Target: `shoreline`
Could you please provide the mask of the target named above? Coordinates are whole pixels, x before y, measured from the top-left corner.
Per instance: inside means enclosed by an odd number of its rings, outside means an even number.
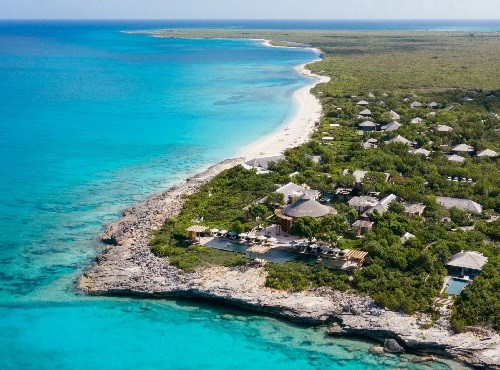
[[[473,366],[484,368],[498,368],[500,337],[497,333],[474,333],[452,334],[446,320],[427,329],[421,329],[419,325],[427,319],[424,315],[410,316],[382,309],[376,306],[371,298],[350,293],[342,293],[323,288],[294,293],[275,290],[265,287],[265,271],[261,268],[230,268],[215,267],[193,273],[186,273],[168,264],[168,260],[155,257],[151,252],[148,245],[152,231],[161,227],[166,219],[174,216],[180,212],[186,195],[191,195],[220,172],[255,156],[275,155],[287,148],[296,146],[307,141],[322,113],[318,99],[308,91],[318,83],[328,81],[329,77],[314,75],[307,71],[304,64],[295,68],[301,73],[317,80],[294,92],[293,99],[298,104],[294,115],[269,134],[247,145],[238,152],[238,157],[203,167],[192,177],[125,210],[122,218],[109,224],[100,237],[101,241],[111,245],[98,256],[95,264],[78,279],[77,286],[79,290],[91,295],[122,295],[155,298],[170,297],[193,297],[215,301],[220,301],[260,313],[277,316],[294,321],[312,324],[335,323],[327,333],[332,336],[363,337],[378,341],[393,339],[404,348],[413,352],[426,354],[431,353],[461,361]]]

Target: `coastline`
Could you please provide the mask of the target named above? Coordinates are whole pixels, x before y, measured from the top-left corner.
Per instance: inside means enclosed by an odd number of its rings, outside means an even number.
[[[500,335],[493,333],[474,333],[452,334],[448,322],[442,322],[427,329],[421,329],[419,323],[425,322],[426,317],[401,314],[378,308],[370,298],[353,294],[336,292],[328,289],[317,289],[304,292],[292,293],[265,288],[265,271],[261,268],[228,268],[216,267],[193,273],[186,273],[168,264],[168,260],[157,258],[150,252],[148,244],[152,230],[160,228],[167,218],[175,216],[181,210],[185,196],[195,193],[200,187],[222,171],[253,157],[275,155],[290,147],[299,145],[307,141],[322,113],[319,101],[308,91],[316,84],[329,81],[328,77],[313,74],[301,65],[295,68],[301,73],[316,80],[312,83],[294,92],[293,98],[297,105],[294,115],[271,133],[247,145],[239,151],[236,158],[225,160],[202,170],[183,182],[147,199],[143,202],[125,210],[121,219],[111,223],[100,236],[101,241],[111,245],[97,258],[97,262],[78,279],[77,286],[83,292],[93,295],[129,295],[145,297],[195,297],[220,301],[262,313],[278,316],[295,321],[313,324],[335,323],[329,331],[329,335],[361,336],[379,341],[389,338],[394,339],[407,350],[419,353],[431,353],[460,360],[471,365],[484,368],[499,368],[500,358]],[[268,40],[264,40],[263,45],[274,47]]]

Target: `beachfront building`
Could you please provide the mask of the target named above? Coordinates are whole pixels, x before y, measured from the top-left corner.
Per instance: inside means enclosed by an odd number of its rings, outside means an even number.
[[[253,169],[257,170],[258,173],[268,173],[269,171],[269,165],[272,163],[276,163],[280,161],[281,160],[285,159],[285,155],[279,155],[277,156],[255,158],[245,162],[243,166],[247,169]]]
[[[479,214],[482,213],[482,206],[479,204],[471,200],[448,197],[442,197],[440,196],[436,198],[437,203],[448,209],[454,208],[454,207],[462,210],[469,213]]]
[[[307,194],[305,194],[298,200],[282,209],[277,209],[273,212],[280,223],[280,227],[283,232],[288,232],[294,221],[301,217],[309,216],[315,218],[320,218],[328,214],[333,215],[337,214],[337,211],[333,208],[322,204],[316,201],[314,198]]]
[[[448,269],[448,275],[453,276],[459,277],[465,279],[471,279],[477,276],[481,272],[484,265],[488,262],[488,258],[481,253],[473,251],[462,251],[452,256],[450,260],[446,265]]]
[[[357,220],[351,225],[352,229],[353,235],[358,237],[361,236],[367,235],[373,228],[374,222],[366,220]]]

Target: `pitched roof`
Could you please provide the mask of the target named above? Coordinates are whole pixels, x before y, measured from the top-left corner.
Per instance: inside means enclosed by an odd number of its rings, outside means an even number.
[[[386,141],[386,143],[401,143],[407,145],[411,145],[411,141],[407,139],[400,135],[397,135],[397,136],[391,139]]]
[[[389,131],[394,131],[400,128],[401,126],[401,124],[395,121],[389,123],[388,124],[381,127],[382,130]]]
[[[263,170],[267,170],[268,169],[268,165],[272,162],[277,162],[283,159],[285,159],[285,155],[280,155],[276,156],[266,157],[252,159],[244,163],[247,165],[254,168],[259,168]]]
[[[459,152],[473,152],[474,150],[475,149],[471,146],[467,144],[459,144],[452,148],[452,151]]]
[[[392,119],[397,120],[401,118],[401,116],[397,113],[395,111],[391,110],[389,113],[389,115],[390,115]]]
[[[369,196],[358,196],[354,197],[348,201],[348,205],[352,207],[357,206],[369,207],[373,207],[377,205],[379,203],[377,198]]]
[[[413,203],[405,202],[403,204],[405,208],[405,212],[408,213],[422,213],[426,207],[423,203]]]
[[[302,195],[307,194],[309,195],[313,198],[317,198],[320,194],[318,190],[308,189],[300,185],[294,184],[296,183],[289,182],[289,183],[281,187],[274,192],[279,193],[280,193],[284,195],[286,201],[291,197],[300,196],[304,196]]]
[[[371,121],[365,121],[360,123],[359,122],[358,127],[376,127],[377,125],[377,124]]]
[[[324,216],[328,214],[336,214],[337,212],[334,208],[323,205],[316,201],[309,195],[306,194],[298,200],[290,205],[283,208],[282,213],[288,216],[298,218],[298,217],[309,216],[317,218]]]
[[[411,103],[411,107],[421,107],[422,105],[423,104],[417,101],[415,101]]]
[[[372,114],[371,110],[367,109],[362,110],[359,114],[360,115],[370,115]]]
[[[486,150],[481,151],[478,153],[477,154],[478,157],[497,157],[498,155],[498,153],[494,151],[489,149],[484,149]]]
[[[465,160],[465,158],[461,156],[454,154],[447,157],[448,161],[463,163]]]
[[[447,266],[459,267],[472,269],[477,270],[481,270],[484,265],[488,262],[488,258],[482,255],[481,253],[473,251],[462,251],[452,256],[450,260],[447,264]]]
[[[432,102],[428,104],[428,107],[433,108],[437,107],[438,105],[438,103],[436,102]]]
[[[414,154],[418,154],[423,155],[426,157],[428,157],[430,154],[432,152],[423,148],[418,148],[420,149],[410,150],[410,153]]]
[[[448,132],[453,130],[453,128],[449,126],[445,125],[438,125],[436,128],[437,131],[442,132]]]
[[[416,117],[412,119],[411,122],[412,123],[422,123],[424,120],[423,119],[419,117]]]
[[[455,198],[449,197],[444,197],[438,196],[440,197],[436,197],[436,201],[447,209],[455,207],[469,212],[476,213],[482,213],[482,206],[476,202],[466,199]]]
[[[360,100],[362,101],[358,101],[357,104],[359,106],[364,106],[369,105],[369,102],[368,102],[364,100]]]

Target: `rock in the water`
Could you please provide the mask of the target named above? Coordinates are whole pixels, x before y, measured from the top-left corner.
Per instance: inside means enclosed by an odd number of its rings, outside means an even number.
[[[393,353],[402,353],[404,352],[404,348],[401,346],[399,344],[395,339],[385,339],[384,343],[384,347],[383,347],[385,351]]]

